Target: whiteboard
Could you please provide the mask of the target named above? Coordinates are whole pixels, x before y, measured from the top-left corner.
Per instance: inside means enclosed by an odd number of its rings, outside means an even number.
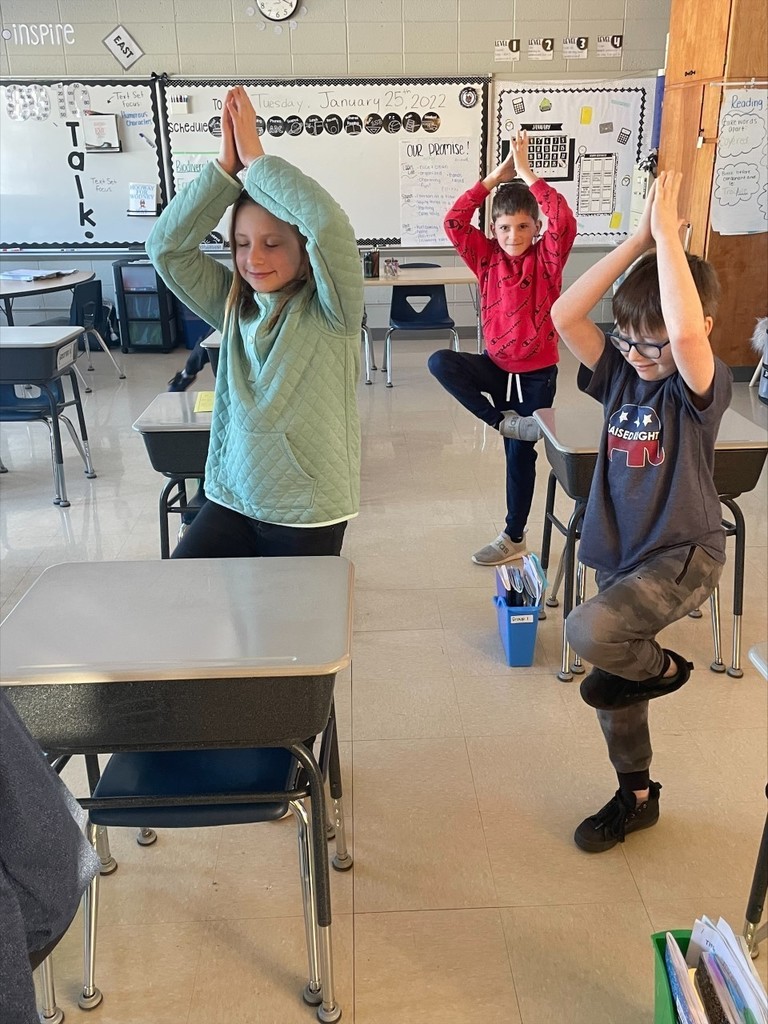
[[[497,163],[509,152],[509,138],[519,129],[527,129],[529,137],[529,157],[533,172],[548,181],[566,198],[577,219],[577,241],[599,243],[620,241],[628,236],[633,168],[650,149],[656,77],[610,82],[498,82],[494,147]]]
[[[227,89],[237,82],[245,87],[257,111],[257,124],[267,152],[284,157],[324,186],[348,213],[360,245],[391,245],[448,246],[442,227],[443,216],[455,198],[484,175],[487,128],[488,77],[472,78],[278,81],[165,79],[164,88],[173,190],[177,190],[194,178],[219,151],[221,109]],[[224,219],[218,229],[225,236],[228,224]],[[440,183],[439,195],[433,187],[435,175]]]
[[[165,197],[160,154],[160,134],[155,89],[151,80],[82,82],[46,80],[18,82],[0,78],[0,197],[0,248],[123,248],[142,245],[156,219],[152,216],[128,216],[130,184],[153,185],[160,205]],[[86,120],[93,115],[105,115],[87,122],[90,129],[97,121],[115,126],[118,148],[107,151],[86,150]]]

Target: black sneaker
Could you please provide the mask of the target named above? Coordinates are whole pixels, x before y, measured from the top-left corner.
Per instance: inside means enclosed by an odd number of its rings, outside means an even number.
[[[681,688],[689,679],[694,666],[682,656],[671,650],[663,649],[678,669],[674,676],[666,678],[662,675],[643,681],[628,680],[595,667],[585,678],[580,685],[580,694],[585,703],[599,710],[615,710],[672,693]]]
[[[178,371],[168,383],[168,392],[184,392],[195,380],[197,375],[188,376],[182,371]]]
[[[577,828],[574,834],[574,840],[577,846],[586,852],[595,853],[606,851],[625,840],[625,835],[631,832],[651,827],[659,820],[659,796],[661,784],[651,781],[649,785],[649,798],[638,806],[630,806],[630,798],[618,790],[612,799],[596,814],[585,819]]]

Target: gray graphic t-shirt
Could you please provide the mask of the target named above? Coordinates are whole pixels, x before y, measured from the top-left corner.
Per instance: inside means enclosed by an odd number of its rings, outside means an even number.
[[[697,545],[721,563],[725,561],[725,542],[720,503],[713,479],[714,446],[723,413],[730,403],[732,378],[729,368],[717,358],[710,404],[699,410],[678,371],[661,381],[645,382],[608,341],[588,384],[581,374],[579,387],[604,405],[605,417],[597,463],[588,500],[579,554],[580,561],[598,570],[615,571],[630,569],[660,551],[686,544]]]

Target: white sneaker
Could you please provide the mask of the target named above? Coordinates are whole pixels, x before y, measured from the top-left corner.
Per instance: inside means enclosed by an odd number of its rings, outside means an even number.
[[[492,566],[501,565],[520,558],[527,553],[525,536],[520,542],[515,542],[503,531],[495,540],[472,555],[472,561],[479,565]]]

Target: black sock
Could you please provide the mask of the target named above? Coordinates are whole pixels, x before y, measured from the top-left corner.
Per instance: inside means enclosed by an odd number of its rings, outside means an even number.
[[[639,791],[648,789],[650,780],[649,769],[641,771],[626,773],[617,772],[617,776],[619,783],[619,788],[624,796],[630,798],[630,801],[635,799],[635,791]]]

